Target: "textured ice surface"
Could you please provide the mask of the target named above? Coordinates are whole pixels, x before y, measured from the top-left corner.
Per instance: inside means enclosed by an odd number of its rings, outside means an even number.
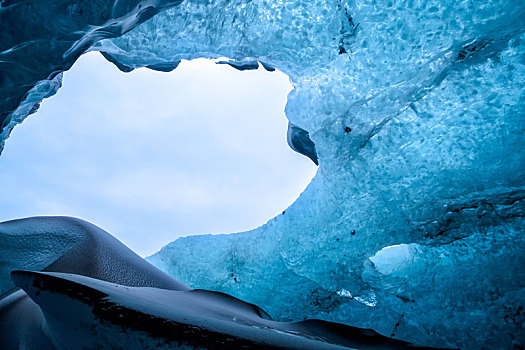
[[[22,269],[42,270],[82,274],[112,282],[127,285],[158,287],[168,289],[187,290],[188,287],[158,271],[119,241],[103,230],[94,225],[79,219],[68,217],[35,217],[29,218],[0,222],[0,296],[14,287],[10,277],[10,271]]]
[[[525,246],[523,235],[525,92],[525,3],[520,0],[470,1],[339,1],[335,0],[291,1],[217,1],[193,0],[159,14],[120,38],[100,41],[91,49],[102,51],[123,70],[146,66],[161,70],[173,69],[180,60],[201,57],[230,57],[238,66],[248,70],[257,61],[288,74],[295,86],[286,109],[289,121],[307,131],[315,144],[320,166],[317,176],[293,206],[263,227],[249,232],[228,235],[182,238],[164,248],[149,260],[189,285],[226,292],[264,307],[273,317],[284,320],[317,317],[375,329],[383,334],[430,345],[499,348],[523,347]]]
[[[286,108],[288,120],[306,130],[316,146],[320,167],[316,177],[294,205],[263,227],[250,232],[229,235],[182,238],[164,248],[149,260],[185,283],[226,292],[265,307],[272,316],[284,320],[317,317],[372,328],[384,334],[432,345],[478,348],[483,346],[508,348],[523,341],[524,257],[523,218],[524,176],[523,142],[524,120],[524,3],[519,1],[459,2],[425,1],[368,2],[307,1],[189,2],[163,13],[120,38],[99,43],[99,48],[112,52],[130,67],[145,65],[142,60],[177,61],[183,58],[226,56],[241,62],[259,60],[288,74],[295,86]]]
[[[292,323],[274,321],[259,307],[222,293],[204,290],[192,290],[149,264],[103,230],[82,220],[66,217],[34,217],[0,223],[0,321],[0,349],[145,349],[172,348],[202,349],[206,348],[237,349],[241,347],[253,349],[283,348],[290,349],[407,349],[409,344],[382,336],[373,331],[319,320],[310,320]],[[21,268],[33,268],[38,271],[18,270]],[[3,293],[15,286],[20,289]]]
[[[46,330],[46,319],[40,307],[22,290],[12,292],[15,285],[9,276],[13,270],[26,269],[73,273],[94,278],[124,286],[151,287],[182,291],[190,289],[186,286],[152,266],[105,231],[82,220],[68,217],[35,217],[4,222],[0,223],[0,349],[36,349],[40,350],[55,349],[49,338],[49,334]],[[63,312],[72,311],[69,305],[59,302],[55,305]],[[72,321],[66,317],[63,322]]]
[[[266,318],[263,311],[255,306],[221,293],[200,290],[180,291],[143,287],[130,287],[74,274],[27,271],[12,271],[13,280],[43,311],[48,335],[58,349],[217,349],[310,349],[314,350],[329,349],[365,349],[386,350],[415,348],[405,343],[381,336],[374,332],[317,320],[288,323],[276,322]]]

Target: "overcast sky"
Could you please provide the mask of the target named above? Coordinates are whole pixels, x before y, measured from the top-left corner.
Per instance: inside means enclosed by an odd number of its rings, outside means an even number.
[[[80,58],[71,70],[64,74],[63,86],[55,96],[44,101],[39,111],[14,129],[0,158],[0,180],[3,185],[0,200],[0,221],[36,215],[66,215],[80,217],[104,228],[142,256],[150,255],[178,237],[200,233],[225,233],[243,231],[260,226],[290,205],[306,187],[316,170],[315,165],[307,158],[292,151],[286,143],[287,120],[284,115],[285,98],[292,87],[285,74],[262,70],[240,72],[226,65],[219,65],[207,60],[184,61],[174,72],[165,73],[142,69],[123,74],[98,53],[88,53]]]

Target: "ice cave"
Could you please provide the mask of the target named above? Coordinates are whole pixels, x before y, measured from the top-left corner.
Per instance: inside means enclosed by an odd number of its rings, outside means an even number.
[[[242,71],[260,68],[287,73],[294,86],[287,99],[288,143],[292,149],[308,157],[320,167],[308,187],[290,207],[258,229],[239,233],[179,238],[144,260],[108,233],[90,223],[71,217],[16,218],[0,223],[0,348],[5,349],[239,349],[398,349],[409,348],[520,349],[525,348],[525,241],[523,237],[525,184],[525,2],[518,0],[378,0],[249,1],[170,0],[1,0],[0,7],[0,140],[3,144],[17,124],[38,110],[40,102],[58,92],[63,75],[83,53],[96,50],[123,72],[145,67],[162,72],[173,71],[183,59],[228,57],[222,62]]]

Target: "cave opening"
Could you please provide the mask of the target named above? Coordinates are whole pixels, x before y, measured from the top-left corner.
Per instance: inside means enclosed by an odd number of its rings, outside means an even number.
[[[150,255],[167,243],[186,235],[205,233],[228,233],[252,229],[284,211],[307,186],[317,169],[311,160],[293,151],[286,142],[288,122],[284,114],[284,106],[292,86],[287,76],[279,71],[270,72],[263,69],[243,71],[205,59],[183,61],[173,72],[160,72],[143,68],[127,73],[122,72],[95,51],[82,56],[69,71],[64,73],[63,86],[56,95],[43,101],[39,110],[13,131],[0,158],[0,180],[6,185],[0,204],[4,208],[0,220],[39,215],[65,215],[83,218],[106,229],[142,256]]]

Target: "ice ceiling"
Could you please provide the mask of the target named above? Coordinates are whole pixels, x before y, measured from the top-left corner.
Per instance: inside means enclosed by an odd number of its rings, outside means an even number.
[[[181,59],[230,57],[238,69],[251,69],[258,60],[268,69],[277,68],[290,76],[294,86],[285,111],[290,122],[308,131],[316,147],[320,168],[307,190],[289,209],[260,228],[249,232],[217,236],[198,236],[177,240],[150,258],[151,262],[190,286],[222,291],[259,305],[279,320],[319,318],[375,329],[382,334],[427,345],[469,348],[500,348],[523,347],[523,310],[525,270],[524,208],[525,48],[525,4],[522,0],[468,1],[339,1],[335,0],[291,1],[147,1],[55,1],[42,4],[37,1],[3,1],[0,10],[0,71],[2,138],[60,86],[60,71],[67,69],[85,50],[99,50],[123,71],[144,66],[159,70],[173,70]],[[130,31],[133,27],[168,7],[172,7]]]

